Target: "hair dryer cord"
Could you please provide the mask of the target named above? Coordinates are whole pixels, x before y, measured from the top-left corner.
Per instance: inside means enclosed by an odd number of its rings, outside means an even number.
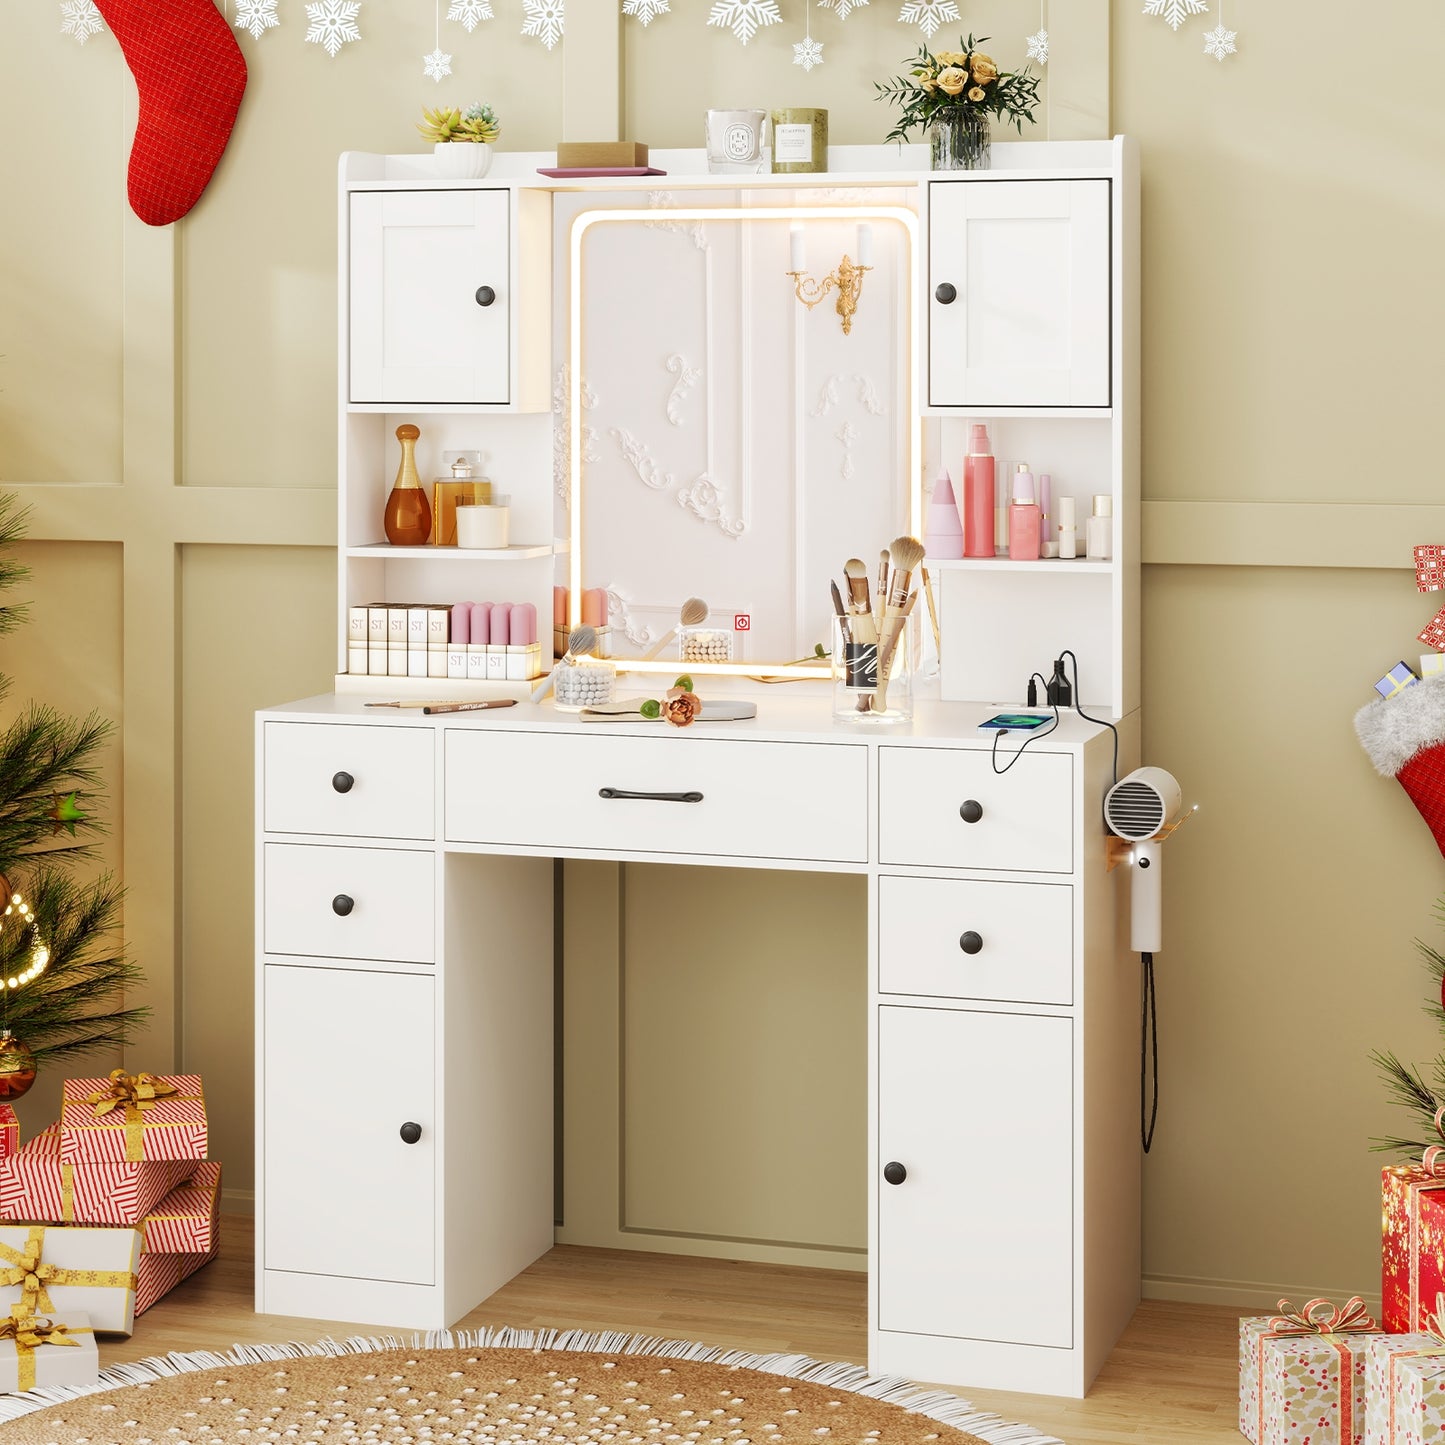
[[[1153,954],[1146,952],[1140,954],[1142,967],[1140,1102],[1140,1126],[1142,1147],[1146,1154],[1150,1151],[1158,1109],[1158,1063],[1157,1016]],[[1152,1100],[1147,1109],[1148,1117],[1146,1126],[1146,1082],[1148,1058],[1152,1051],[1153,1059]]]

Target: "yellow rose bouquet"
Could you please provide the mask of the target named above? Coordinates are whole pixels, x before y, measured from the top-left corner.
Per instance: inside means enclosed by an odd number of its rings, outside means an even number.
[[[1039,79],[1026,68],[1018,73],[1001,72],[996,61],[979,47],[989,39],[977,40],[971,33],[958,50],[932,52],[921,46],[905,74],[885,84],[875,82],[876,97],[900,106],[899,118],[885,140],[903,142],[915,128],[928,129],[954,118],[967,118],[983,133],[986,154],[987,117],[993,116],[1013,124],[1021,135],[1023,121],[1035,122]]]

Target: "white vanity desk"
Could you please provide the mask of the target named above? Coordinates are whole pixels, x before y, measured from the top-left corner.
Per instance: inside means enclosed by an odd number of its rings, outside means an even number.
[[[591,724],[546,705],[427,717],[329,694],[268,710],[258,717],[258,1310],[426,1329],[450,1325],[552,1244],[553,857],[834,871],[867,876],[869,929],[869,1357],[873,1370],[959,1384],[1082,1396],[1137,1304],[1140,1268],[1136,961],[1115,948],[1114,875],[1107,875],[1100,803],[1114,766],[1109,732],[1070,714],[1000,777],[976,725],[991,708],[923,701],[911,726],[866,731],[832,723],[826,687],[758,688],[759,719],[676,730],[662,723]],[[600,798],[601,789],[702,794],[698,802]],[[378,1059],[391,1082],[374,1090]]]

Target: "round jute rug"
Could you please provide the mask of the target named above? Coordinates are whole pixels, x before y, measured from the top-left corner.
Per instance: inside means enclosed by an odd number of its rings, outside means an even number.
[[[408,1343],[393,1338],[239,1347],[230,1354],[171,1355],[113,1368],[89,1392],[41,1391],[0,1399],[0,1438],[8,1445],[307,1445],[559,1445],[980,1445],[1058,1445],[1049,1438],[977,1411],[954,1395],[868,1374],[854,1365],[821,1363],[798,1356],[760,1356],[638,1336],[494,1330],[471,1336],[440,1334]]]

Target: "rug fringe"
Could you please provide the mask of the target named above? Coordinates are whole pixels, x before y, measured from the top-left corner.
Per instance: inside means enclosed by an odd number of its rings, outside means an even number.
[[[307,1357],[336,1357],[390,1350],[461,1349],[497,1348],[654,1356],[739,1367],[801,1380],[882,1401],[971,1434],[990,1445],[1064,1445],[1059,1439],[976,1409],[969,1401],[946,1391],[922,1387],[900,1376],[873,1376],[863,1367],[843,1362],[818,1361],[800,1354],[759,1354],[695,1342],[614,1331],[599,1332],[574,1329],[524,1329],[496,1326],[464,1331],[441,1330],[412,1335],[352,1336],[340,1341],[327,1337],[313,1343],[236,1344],[230,1352],[173,1352],[107,1368],[94,1385],[40,1388],[20,1395],[0,1396],[0,1422],[18,1419],[33,1412],[83,1396],[205,1370]]]

